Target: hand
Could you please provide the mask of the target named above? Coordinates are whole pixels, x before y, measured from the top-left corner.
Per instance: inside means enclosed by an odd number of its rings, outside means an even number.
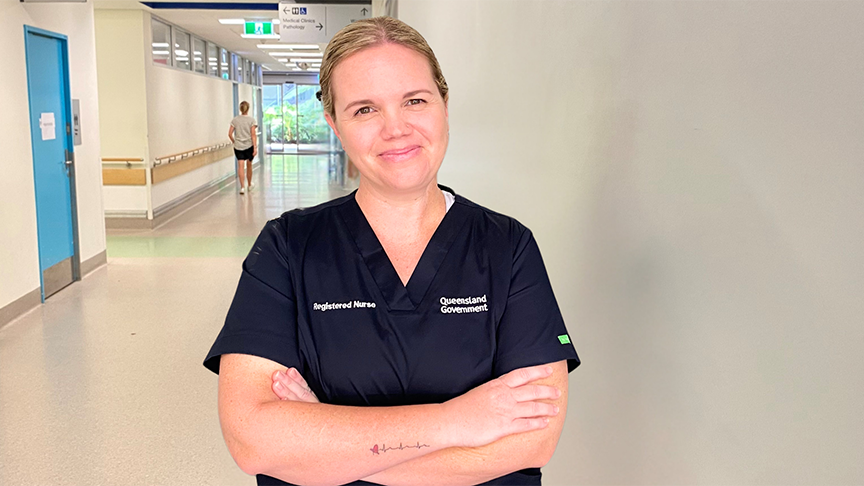
[[[278,398],[282,400],[301,401],[311,403],[320,403],[316,395],[312,392],[307,383],[295,368],[290,368],[283,372],[278,370],[271,375],[272,383],[271,388]]]
[[[465,394],[444,403],[445,413],[452,430],[453,447],[479,447],[489,444],[509,435],[541,429],[548,425],[548,417],[557,415],[558,407],[539,400],[559,398],[561,392],[556,387],[529,384],[535,381],[549,377],[552,373],[552,366],[543,365],[518,369],[477,387]]]
[[[253,159],[256,155],[257,157],[258,152],[257,147],[253,147]]]

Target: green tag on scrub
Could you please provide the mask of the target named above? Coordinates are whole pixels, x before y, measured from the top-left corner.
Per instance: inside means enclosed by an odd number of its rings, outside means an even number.
[[[566,344],[570,344],[570,340],[568,335],[564,334],[566,335],[561,335],[557,337],[562,345]]]

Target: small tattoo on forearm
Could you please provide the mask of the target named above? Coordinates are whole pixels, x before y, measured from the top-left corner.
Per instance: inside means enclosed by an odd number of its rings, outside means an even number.
[[[421,449],[424,447],[431,447],[426,444],[421,444],[417,441],[416,445],[403,445],[401,442],[398,447],[387,447],[386,444],[382,444],[380,448],[377,444],[373,446],[370,450],[373,455],[378,455],[382,452],[386,452],[392,450],[403,450],[408,448],[412,448]]]

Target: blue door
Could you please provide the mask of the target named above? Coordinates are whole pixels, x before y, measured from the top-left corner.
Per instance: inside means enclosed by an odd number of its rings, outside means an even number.
[[[30,123],[34,170],[39,254],[43,299],[58,291],[78,278],[78,265],[76,223],[74,215],[74,168],[73,164],[68,71],[67,40],[64,36],[25,26],[28,89],[30,112]]]

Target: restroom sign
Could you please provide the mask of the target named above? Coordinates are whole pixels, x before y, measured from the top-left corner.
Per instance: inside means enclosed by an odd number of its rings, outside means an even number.
[[[329,39],[327,34],[326,23],[326,9],[324,5],[300,5],[293,3],[279,3],[280,33],[280,42],[293,43],[327,43]]]

